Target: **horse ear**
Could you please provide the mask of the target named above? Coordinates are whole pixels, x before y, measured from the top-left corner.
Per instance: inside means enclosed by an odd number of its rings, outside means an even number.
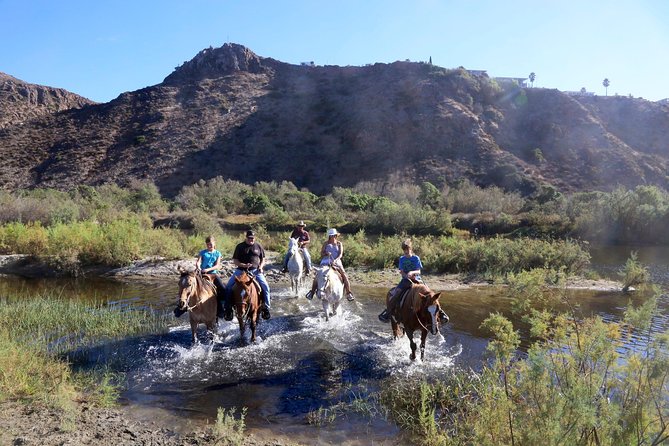
[[[434,302],[438,300],[441,294],[441,292],[437,293],[432,296],[432,301]]]

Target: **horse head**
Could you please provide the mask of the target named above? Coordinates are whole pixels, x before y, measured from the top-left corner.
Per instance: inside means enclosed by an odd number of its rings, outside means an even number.
[[[178,296],[179,300],[178,304],[178,308],[183,311],[188,311],[195,305],[190,303],[190,301],[196,295],[197,285],[197,279],[195,273],[191,271],[180,270],[181,273],[179,281],[179,291]]]
[[[331,283],[331,274],[332,268],[328,266],[324,266],[316,269],[316,277],[317,285],[316,296],[321,299],[324,299],[326,296],[326,290],[329,290]]]
[[[423,302],[420,314],[419,315],[419,319],[425,319],[425,324],[430,330],[431,334],[435,335],[438,333],[440,320],[444,323],[448,322],[448,316],[442,311],[438,300],[441,293],[434,293],[428,289],[426,294],[420,294]]]
[[[243,314],[250,303],[250,297],[254,286],[252,277],[245,271],[238,276],[234,276],[235,282],[232,287],[232,305],[241,305],[241,311]]]
[[[293,237],[289,238],[288,249],[288,251],[292,253],[294,255],[297,251],[299,248],[298,238],[291,238]]]

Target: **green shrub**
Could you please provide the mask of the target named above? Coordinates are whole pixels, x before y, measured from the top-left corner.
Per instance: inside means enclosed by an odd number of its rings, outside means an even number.
[[[623,279],[623,291],[628,291],[631,287],[642,286],[649,282],[650,276],[648,269],[638,261],[637,253],[633,251],[623,267],[620,272],[619,272]]]
[[[239,418],[235,418],[236,409],[233,408],[228,411],[223,408],[219,408],[217,412],[217,419],[214,427],[214,431],[218,440],[217,444],[228,446],[241,446],[245,443],[247,439],[244,433],[245,429],[245,418],[247,409],[243,408],[239,415]]]

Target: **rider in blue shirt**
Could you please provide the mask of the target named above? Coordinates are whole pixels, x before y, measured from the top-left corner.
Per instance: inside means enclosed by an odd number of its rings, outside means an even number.
[[[412,287],[413,283],[422,283],[422,279],[420,275],[423,267],[421,260],[417,255],[413,254],[412,247],[412,243],[410,239],[406,239],[401,246],[404,253],[399,259],[398,264],[399,270],[402,278],[396,287],[391,291],[391,295],[388,301],[387,307],[378,317],[381,322],[389,322],[397,304],[397,299],[402,293],[402,291]]]
[[[196,272],[200,272],[202,274],[209,274],[213,276],[214,281],[217,291],[217,317],[223,317],[224,313],[223,305],[225,302],[225,307],[228,308],[226,296],[225,286],[219,274],[219,270],[222,266],[221,262],[222,258],[221,254],[216,248],[216,242],[214,236],[210,236],[205,239],[205,241],[207,248],[200,251],[196,263]]]
[[[209,236],[205,238],[206,249],[199,251],[195,266],[197,274],[208,274],[213,277],[213,281],[217,291],[217,317],[223,317],[224,314],[223,303],[227,304],[225,286],[219,275],[219,270],[222,266],[221,261],[221,253],[216,248],[216,242],[214,236]],[[179,317],[186,311],[177,307],[174,311],[175,317]]]

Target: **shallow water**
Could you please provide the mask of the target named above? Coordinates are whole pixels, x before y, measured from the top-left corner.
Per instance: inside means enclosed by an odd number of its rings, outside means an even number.
[[[344,301],[337,316],[326,322],[319,302],[291,296],[286,286],[273,286],[273,318],[260,324],[257,344],[242,346],[237,322],[222,322],[214,339],[191,346],[190,331],[187,316],[177,319],[168,333],[127,339],[78,352],[70,358],[78,368],[106,364],[112,369],[126,374],[128,387],[121,397],[135,418],[154,421],[179,430],[214,422],[218,408],[247,408],[246,425],[258,437],[268,439],[284,436],[303,444],[386,445],[405,444],[397,438],[398,428],[379,417],[349,412],[319,427],[307,423],[307,414],[320,408],[331,409],[339,402],[363,401],[378,388],[379,382],[390,375],[412,378],[443,376],[455,367],[477,369],[484,358],[487,338],[478,326],[493,311],[510,316],[510,301],[503,288],[487,287],[445,292],[439,299],[452,320],[436,336],[428,335],[425,362],[409,360],[409,343],[405,337],[393,342],[389,324],[382,324],[376,317],[383,307],[386,289],[371,287],[353,287],[357,300],[353,303]],[[123,282],[100,279],[70,279],[26,280],[15,278],[0,278],[0,296],[21,291],[28,295],[54,292],[87,300],[109,301],[119,305],[150,307],[158,311],[171,312],[176,300],[177,280]],[[631,296],[613,292],[574,291],[573,295],[585,314],[598,314],[606,320],[620,320]],[[663,296],[660,301],[662,315],[654,321],[654,332],[660,332],[668,328],[669,301]],[[643,347],[645,340],[633,337],[626,348],[635,350]]]

